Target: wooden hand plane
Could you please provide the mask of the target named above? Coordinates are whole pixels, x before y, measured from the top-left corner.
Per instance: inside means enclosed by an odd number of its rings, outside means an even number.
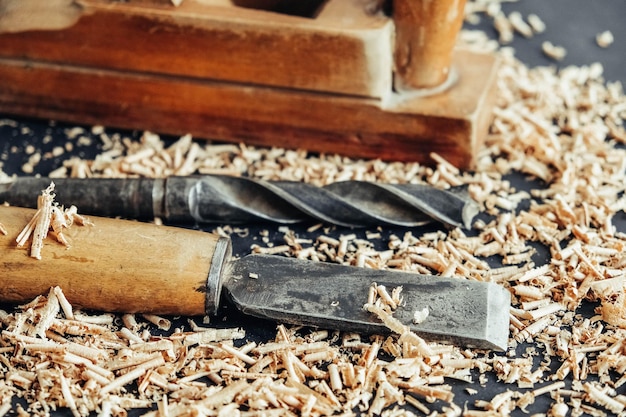
[[[197,137],[257,145],[302,148],[315,152],[338,153],[351,156],[428,163],[433,151],[460,167],[471,167],[491,120],[497,59],[492,55],[467,51],[454,47],[463,19],[464,0],[204,0],[0,0],[0,112],[4,113],[175,134],[190,133]]]

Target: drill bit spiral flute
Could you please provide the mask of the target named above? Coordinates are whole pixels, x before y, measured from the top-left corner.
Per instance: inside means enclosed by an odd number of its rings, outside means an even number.
[[[150,220],[158,217],[170,223],[235,223],[272,222],[286,224],[315,220],[330,224],[349,227],[388,225],[408,227],[422,225],[434,220],[449,226],[469,228],[471,220],[478,211],[477,204],[468,197],[465,188],[443,190],[420,184],[387,184],[358,181],[342,181],[319,187],[304,183],[285,181],[264,181],[241,177],[209,175],[188,177],[150,178],[125,178],[53,179],[58,188],[56,199],[61,205],[77,204],[83,213],[100,216]],[[16,206],[33,207],[33,195],[37,195],[50,184],[51,178],[29,178],[15,178],[11,183],[0,184],[0,200]]]

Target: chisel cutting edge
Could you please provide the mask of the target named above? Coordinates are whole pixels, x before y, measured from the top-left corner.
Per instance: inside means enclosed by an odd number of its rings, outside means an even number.
[[[64,232],[72,246],[68,249],[49,238],[43,249],[41,261],[30,257],[27,248],[16,248],[15,238],[32,217],[35,210],[3,206],[0,210],[0,218],[10,233],[0,237],[0,265],[2,269],[1,302],[24,303],[56,286],[61,287],[70,302],[79,307],[104,311],[177,315],[214,315],[223,301],[229,301],[245,314],[281,322],[362,333],[390,333],[378,318],[362,307],[368,300],[369,287],[374,283],[390,289],[402,287],[403,303],[394,313],[394,317],[427,340],[445,342],[470,347],[505,350],[508,342],[510,293],[496,284],[386,270],[377,270],[264,255],[251,255],[232,260],[230,240],[205,232],[124,220],[91,217],[94,226],[72,227]],[[429,316],[419,324],[413,324],[414,312],[428,308]]]

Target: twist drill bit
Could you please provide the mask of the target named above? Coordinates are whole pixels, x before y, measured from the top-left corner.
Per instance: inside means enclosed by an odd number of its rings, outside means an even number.
[[[157,216],[170,223],[229,223],[272,222],[290,224],[313,219],[326,223],[350,227],[359,227],[379,225],[412,226],[422,225],[434,220],[447,225],[469,228],[472,219],[478,211],[478,205],[469,198],[464,188],[447,191],[420,184],[386,184],[358,181],[335,182],[323,187],[298,182],[280,181],[266,181],[240,177],[209,175],[188,177],[150,178],[116,178],[60,179],[21,177],[0,185],[0,200],[16,206],[35,207],[38,194],[53,181],[56,185],[56,201],[65,206],[77,205],[82,213],[102,216],[141,219],[153,219]]]

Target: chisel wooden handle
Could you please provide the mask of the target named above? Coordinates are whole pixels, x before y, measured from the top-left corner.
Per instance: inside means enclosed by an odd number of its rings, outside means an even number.
[[[230,256],[230,241],[210,233],[131,221],[92,217],[93,226],[75,225],[63,232],[72,247],[68,248],[49,237],[45,239],[41,261],[29,256],[29,244],[19,249],[16,244],[16,237],[33,216],[35,210],[13,207],[0,207],[0,220],[8,231],[8,235],[0,235],[0,301],[18,303],[26,302],[41,294],[46,294],[53,285],[61,287],[69,301],[77,306],[104,311],[139,312],[179,315],[201,315],[214,313],[220,297],[222,271]]]

